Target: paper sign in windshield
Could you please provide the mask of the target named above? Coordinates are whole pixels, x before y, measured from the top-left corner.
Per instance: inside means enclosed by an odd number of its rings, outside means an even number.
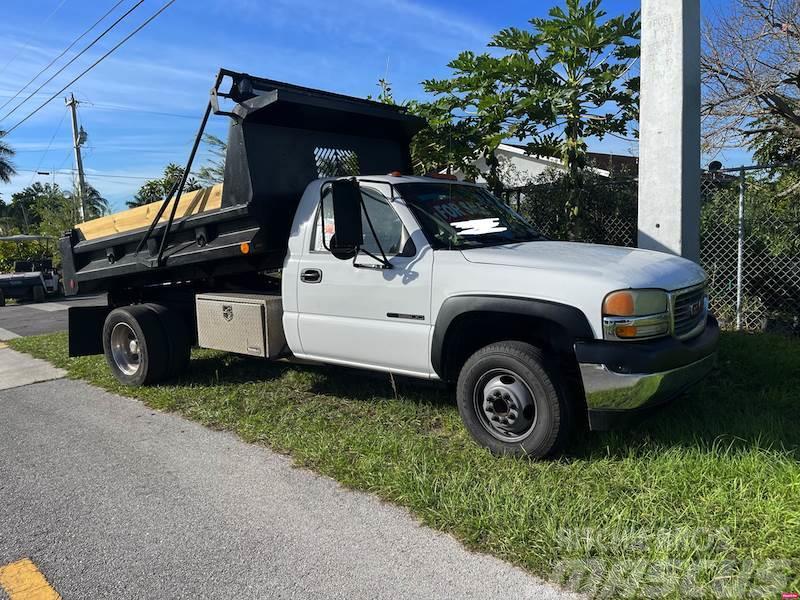
[[[500,225],[499,218],[487,218],[483,219],[479,219],[455,222],[450,223],[451,226],[459,230],[456,234],[460,235],[480,235],[503,232],[507,231],[507,227]]]

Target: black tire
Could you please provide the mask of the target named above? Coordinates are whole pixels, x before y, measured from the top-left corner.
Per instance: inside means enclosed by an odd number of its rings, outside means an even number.
[[[38,285],[33,288],[32,293],[33,302],[38,303],[42,303],[45,299],[45,291],[43,287]]]
[[[106,360],[115,378],[122,384],[133,387],[157,383],[167,375],[169,357],[167,336],[156,313],[145,305],[133,305],[112,310],[106,319],[103,330],[103,344]],[[126,333],[136,339],[136,353],[122,344],[112,343],[112,336],[119,325],[119,336],[123,337]],[[126,365],[124,357],[119,354],[135,356],[131,361],[136,366]],[[118,354],[115,358],[115,347]]]
[[[457,387],[457,403],[462,420],[477,443],[487,448],[494,454],[543,458],[555,455],[562,451],[570,435],[573,408],[556,368],[549,366],[541,349],[527,343],[515,341],[506,341],[489,345],[479,350],[466,361],[459,375]]]
[[[5,297],[4,293],[2,289],[0,289],[0,307],[4,307],[6,304]]]
[[[153,303],[149,303],[144,305],[157,315],[160,323],[165,332],[168,346],[168,367],[166,376],[170,378],[179,376],[185,372],[189,366],[191,351],[191,342],[188,327],[182,313],[176,309]]]

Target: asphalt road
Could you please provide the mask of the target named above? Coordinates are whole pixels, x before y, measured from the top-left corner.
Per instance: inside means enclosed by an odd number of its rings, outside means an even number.
[[[67,311],[70,306],[86,306],[101,305],[106,303],[105,295],[97,295],[95,296],[84,296],[57,298],[41,303],[27,303],[0,307],[0,341],[7,340],[14,337],[36,335],[67,330]]]
[[[246,444],[230,434],[212,431],[174,415],[154,412],[138,402],[103,392],[81,382],[59,379],[0,391],[0,567],[28,556],[62,598],[430,598],[566,598],[554,588],[497,559],[467,551],[451,537],[421,526],[405,511],[366,494],[346,490],[331,480],[292,466],[291,460],[260,447]]]

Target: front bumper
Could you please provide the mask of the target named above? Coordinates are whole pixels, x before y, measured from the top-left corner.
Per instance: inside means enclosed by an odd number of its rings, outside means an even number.
[[[575,347],[585,394],[590,428],[594,430],[606,430],[632,423],[650,409],[665,403],[705,377],[714,368],[719,335],[719,326],[713,316],[709,315],[705,330],[695,338],[686,341],[670,338],[638,342],[584,341],[576,343]]]

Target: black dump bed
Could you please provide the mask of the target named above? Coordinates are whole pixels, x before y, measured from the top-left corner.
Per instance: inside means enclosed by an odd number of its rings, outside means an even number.
[[[190,172],[196,151],[210,113],[230,117],[225,173],[220,207],[170,220],[181,194],[179,189],[163,203],[148,226],[88,239],[78,227],[59,240],[66,294],[219,278],[236,274],[281,268],[295,210],[307,185],[316,178],[363,174],[381,174],[396,170],[411,173],[410,140],[423,124],[421,120],[398,107],[222,70],[219,74],[185,171]],[[228,79],[232,85],[227,93],[219,90]],[[220,107],[220,99],[233,105],[227,111]]]

